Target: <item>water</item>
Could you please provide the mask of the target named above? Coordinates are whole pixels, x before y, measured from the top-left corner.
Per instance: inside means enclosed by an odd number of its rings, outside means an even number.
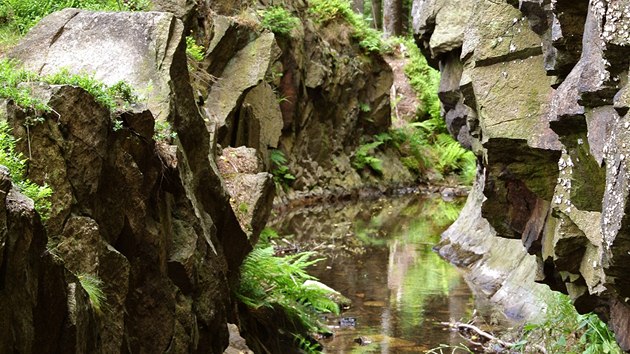
[[[339,291],[352,301],[352,306],[338,317],[329,317],[324,320],[333,328],[334,337],[322,340],[326,353],[420,353],[443,344],[454,346],[464,342],[458,334],[447,330],[436,322],[470,318],[474,306],[471,293],[458,269],[440,258],[431,248],[439,241],[439,235],[454,220],[463,203],[446,203],[439,198],[430,198],[415,195],[411,196],[334,205],[324,205],[293,211],[276,217],[272,226],[282,235],[289,235],[278,245],[303,250],[315,250],[326,259],[315,266],[310,273],[316,276],[324,283]],[[339,327],[340,317],[356,319],[356,327]],[[370,344],[362,345],[354,341],[360,337]]]

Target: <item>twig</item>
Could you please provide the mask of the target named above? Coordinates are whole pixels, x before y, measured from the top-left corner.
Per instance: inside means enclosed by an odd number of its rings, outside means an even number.
[[[502,346],[506,348],[512,348],[517,344],[504,341],[496,337],[489,333],[484,331],[477,327],[473,325],[459,322],[440,322],[439,324],[444,326],[453,327],[460,329],[467,329],[471,330],[475,332],[479,335],[497,343]],[[533,344],[533,347],[537,349],[543,353],[546,354],[547,352],[545,348],[537,344]]]

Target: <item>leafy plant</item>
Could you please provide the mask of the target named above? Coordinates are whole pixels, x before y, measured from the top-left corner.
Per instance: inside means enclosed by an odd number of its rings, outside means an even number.
[[[91,304],[93,308],[97,313],[101,313],[104,305],[105,305],[106,297],[103,291],[103,282],[96,276],[88,274],[78,274],[78,278],[82,287],[88,295]]]
[[[286,157],[282,151],[278,150],[270,150],[270,159],[272,167],[271,170],[276,186],[287,186],[295,180],[295,176],[291,173],[287,165],[287,161]]]
[[[161,120],[156,120],[154,124],[154,132],[153,139],[156,141],[168,141],[177,138],[177,133],[173,131],[171,124],[167,121]]]
[[[197,44],[195,40],[192,36],[187,36],[186,39],[186,52],[189,57],[198,62],[203,61],[205,55],[204,54],[205,50],[203,46]]]
[[[7,98],[12,100],[18,105],[22,107],[30,108],[41,111],[48,111],[51,109],[40,100],[33,97],[29,88],[25,87],[19,87],[18,84],[25,82],[31,82],[39,80],[39,76],[32,72],[19,68],[16,61],[4,59],[0,59],[0,98]]]
[[[592,354],[599,353],[622,354],[621,350],[616,343],[614,335],[607,326],[593,313],[582,315],[577,313],[568,296],[555,291],[548,301],[546,316],[541,323],[525,324],[522,337],[518,343],[521,349],[525,349],[531,344],[537,344],[542,346],[550,353],[579,353]]]
[[[287,36],[299,23],[299,19],[291,14],[289,11],[282,7],[278,6],[273,6],[266,9],[262,12],[262,19],[261,23],[262,27],[278,35]]]
[[[21,192],[33,200],[36,211],[39,213],[43,220],[47,219],[51,206],[50,197],[52,194],[52,189],[46,184],[42,185],[38,185],[32,182],[27,178],[25,173],[26,169],[26,162],[21,153],[15,151],[16,139],[11,135],[9,126],[6,121],[0,121],[0,165],[7,167],[15,185],[18,186]]]
[[[339,307],[330,297],[335,294],[323,287],[308,286],[307,280],[317,280],[306,272],[306,268],[322,260],[320,259],[312,259],[314,252],[303,252],[282,257],[275,256],[273,247],[257,247],[250,253],[241,266],[241,280],[237,296],[246,305],[255,308],[263,306],[271,308],[275,305],[279,305],[289,316],[303,325],[310,331],[327,331],[319,321],[318,314],[329,312],[339,314]]]
[[[301,348],[304,353],[309,354],[315,354],[322,353],[322,346],[318,343],[314,343],[310,340],[299,334],[294,334],[295,341],[297,342],[299,348]]]
[[[406,75],[419,100],[423,105],[419,107],[418,114],[418,120],[424,120],[428,118],[439,119],[441,120],[439,99],[437,94],[439,86],[440,76],[439,72],[429,66],[426,59],[422,54],[412,38],[393,38],[392,42],[404,45],[409,58],[409,60],[404,69]]]
[[[383,141],[377,140],[372,142],[364,144],[359,146],[355,152],[352,159],[352,166],[358,170],[362,170],[366,167],[368,167],[373,171],[382,176],[383,172],[382,160],[373,156],[376,149],[383,144]]]

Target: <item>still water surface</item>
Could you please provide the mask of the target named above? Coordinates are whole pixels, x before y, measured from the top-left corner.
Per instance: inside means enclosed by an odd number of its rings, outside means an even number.
[[[473,308],[472,296],[458,269],[440,258],[431,248],[439,241],[439,236],[454,220],[462,206],[462,202],[446,202],[439,198],[415,195],[342,204],[322,205],[289,212],[276,217],[273,227],[286,238],[284,245],[294,245],[301,249],[314,249],[326,259],[317,264],[310,273],[316,276],[324,283],[339,291],[352,301],[352,306],[338,317],[328,317],[325,321],[334,329],[334,337],[322,340],[326,353],[422,353],[441,344],[457,345],[462,342],[458,334],[445,330],[435,322],[469,318]],[[356,319],[356,327],[339,327],[340,317]],[[371,344],[363,345],[354,342],[359,336]]]

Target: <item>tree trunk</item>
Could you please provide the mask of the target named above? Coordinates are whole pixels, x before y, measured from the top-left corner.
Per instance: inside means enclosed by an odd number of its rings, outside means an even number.
[[[357,13],[363,15],[364,9],[364,1],[362,0],[353,0],[353,10]]]
[[[402,18],[403,20],[402,11],[402,0],[383,0],[383,30],[386,37],[402,35]]]
[[[372,10],[373,24],[375,29],[379,30],[382,29],[382,7],[383,3],[382,0],[372,0],[371,4]]]

